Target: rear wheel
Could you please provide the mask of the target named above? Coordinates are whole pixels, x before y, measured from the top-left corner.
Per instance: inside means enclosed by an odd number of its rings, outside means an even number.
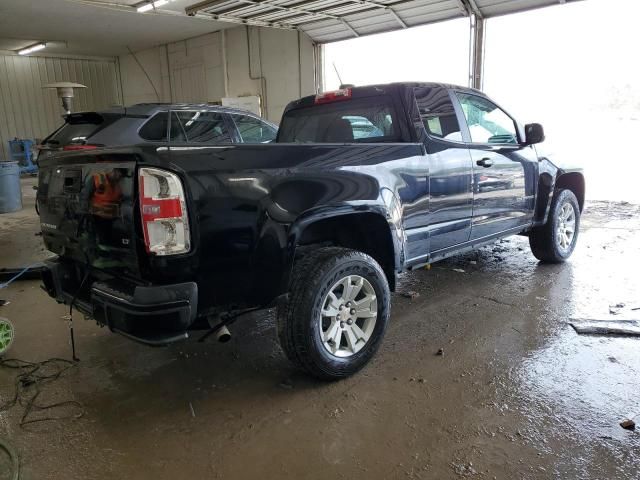
[[[281,346],[291,361],[312,375],[319,378],[332,380],[346,377],[360,370],[375,354],[384,335],[390,314],[390,292],[384,272],[373,258],[361,252],[338,247],[319,248],[301,259],[294,267],[290,297],[287,303],[278,308],[278,328]]]
[[[548,220],[545,225],[534,228],[529,235],[530,247],[535,257],[544,262],[551,263],[558,263],[563,262],[570,257],[576,245],[580,226],[580,213],[578,201],[574,193],[568,189],[559,190],[554,194],[550,208]]]

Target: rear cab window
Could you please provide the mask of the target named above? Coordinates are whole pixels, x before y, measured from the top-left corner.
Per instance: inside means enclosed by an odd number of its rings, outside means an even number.
[[[413,89],[421,121],[428,134],[433,137],[451,141],[459,142],[463,141],[461,130],[452,100],[447,89],[439,87],[418,87]]]
[[[377,95],[377,96],[335,101],[289,110],[285,115],[280,126],[278,139],[278,143],[359,143],[382,142],[397,142],[401,138],[392,98],[388,95]]]

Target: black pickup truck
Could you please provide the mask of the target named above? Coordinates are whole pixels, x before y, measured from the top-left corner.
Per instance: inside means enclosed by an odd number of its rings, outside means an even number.
[[[228,323],[255,309],[277,306],[278,333],[283,350],[293,362],[318,378],[333,379],[348,376],[364,366],[380,346],[390,315],[390,291],[394,290],[398,274],[513,234],[528,235],[533,254],[543,262],[562,262],[570,256],[576,243],[585,194],[584,176],[579,169],[563,169],[537,153],[534,145],[545,140],[540,124],[521,125],[480,91],[449,85],[429,83],[402,83],[342,89],[296,100],[286,107],[275,143],[257,145],[165,143],[58,153],[41,162],[37,201],[46,248],[58,254],[43,277],[50,295],[114,331],[151,346],[185,339],[192,331],[226,332]]]

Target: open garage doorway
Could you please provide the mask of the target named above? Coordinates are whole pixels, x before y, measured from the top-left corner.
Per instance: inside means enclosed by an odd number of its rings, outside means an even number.
[[[635,187],[635,179],[640,176],[640,164],[626,144],[635,137],[640,125],[640,64],[633,60],[632,47],[640,42],[640,34],[634,24],[640,13],[640,3],[633,0],[619,0],[614,10],[609,0],[567,3],[560,8],[547,8],[487,19],[483,90],[502,104],[508,105],[511,112],[521,123],[539,122],[545,127],[546,141],[540,148],[560,164],[564,161],[583,166],[587,172],[589,188],[586,196],[591,200],[617,200],[640,203],[640,190]],[[325,90],[335,89],[342,83],[361,85],[399,81],[435,81],[467,85],[469,78],[469,19],[464,18],[431,25],[327,44],[324,58]]]
[[[325,90],[337,89],[341,83],[361,85],[402,81],[438,81],[466,85],[468,80],[469,33],[469,19],[461,18],[440,23],[326,44],[324,48]]]
[[[640,3],[633,0],[621,0],[614,3],[601,0],[566,4],[563,8],[549,8],[491,19],[487,28],[484,91],[514,109],[514,115],[525,123],[535,121],[543,124],[547,135],[544,149],[550,156],[585,167],[589,188],[586,196],[591,200],[619,200],[640,203],[640,191],[636,185],[640,172],[640,162],[627,144],[637,136],[640,126],[640,67],[632,50],[640,41],[636,20],[640,15]]]

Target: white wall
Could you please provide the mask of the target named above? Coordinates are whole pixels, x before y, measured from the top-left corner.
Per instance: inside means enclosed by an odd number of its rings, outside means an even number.
[[[171,75],[172,98],[174,102],[217,102],[225,95],[222,38],[220,31],[175,43],[168,44],[169,60]]]
[[[63,123],[61,116],[64,112],[54,90],[42,89],[43,85],[54,82],[63,81],[78,82],[89,88],[76,90],[76,96],[73,101],[73,110],[94,110],[108,108],[120,103],[120,96],[115,59],[96,60],[72,58],[61,58],[30,56],[4,55],[0,54],[0,160],[10,160],[7,141],[15,137],[28,139],[43,138]]]
[[[161,46],[135,53],[135,55],[125,55],[118,58],[122,85],[124,106],[138,103],[170,102],[171,99],[167,69],[167,46]],[[150,77],[145,76],[145,71]]]
[[[289,101],[315,92],[315,76],[314,45],[306,35],[294,31],[242,26],[225,30],[134,53],[138,63],[131,54],[119,57],[125,104],[162,101],[219,103],[222,97],[257,95],[261,96],[263,116],[278,123],[284,108]]]

